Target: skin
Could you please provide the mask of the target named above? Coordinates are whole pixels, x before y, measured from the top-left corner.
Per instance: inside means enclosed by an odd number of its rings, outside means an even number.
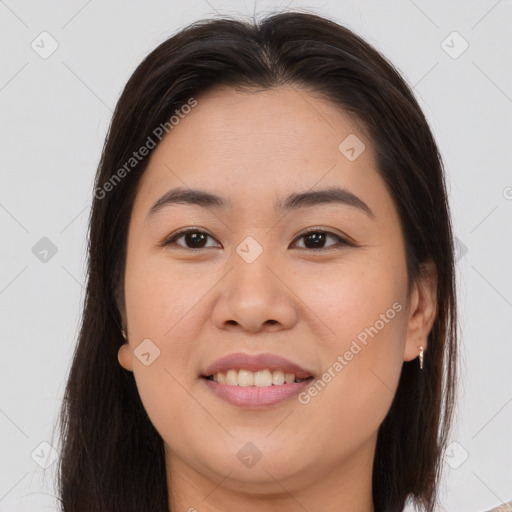
[[[396,207],[377,171],[372,143],[358,122],[332,103],[297,87],[285,86],[259,92],[217,88],[198,98],[198,105],[174,127],[154,152],[139,185],[130,221],[122,314],[128,339],[119,351],[119,363],[134,374],[146,412],[164,441],[172,511],[372,511],[371,478],[378,428],[386,415],[396,390],[403,362],[417,358],[420,345],[427,349],[427,338],[435,317],[436,273],[429,263],[408,297],[404,241]],[[371,326],[397,302],[403,307],[307,405],[294,399],[258,411],[239,408],[216,398],[199,376],[203,367],[232,352],[271,352],[287,357],[320,377],[367,327]],[[273,210],[273,202],[294,192],[323,189],[332,186],[344,186],[368,205],[375,218],[348,204],[321,204],[284,215]],[[150,207],[171,188],[178,187],[203,189],[231,200],[232,208],[216,211],[185,204],[167,206],[146,220]],[[183,236],[172,245],[158,246],[170,235],[188,226],[209,234],[206,249],[189,249]],[[355,161],[349,161],[337,147],[349,134],[355,134],[367,147]],[[254,238],[264,250],[253,263],[247,263],[235,250],[248,235]],[[146,367],[133,353],[143,339],[149,339],[160,349],[160,356]],[[236,454],[249,441],[261,452],[261,459],[249,469]],[[299,236],[309,227],[335,234],[310,253],[311,239]],[[350,238],[356,245],[343,245],[335,235]]]

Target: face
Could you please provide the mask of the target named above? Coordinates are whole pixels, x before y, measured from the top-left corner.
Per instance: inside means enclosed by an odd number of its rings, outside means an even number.
[[[398,382],[403,361],[417,357],[420,344],[425,348],[434,313],[431,296],[416,284],[408,297],[403,233],[395,205],[377,171],[372,142],[354,119],[326,100],[293,86],[255,92],[219,88],[197,98],[198,104],[175,126],[154,151],[138,188],[130,220],[124,288],[125,304],[122,312],[129,341],[119,351],[119,364],[133,372],[141,398],[151,421],[164,440],[169,470],[218,482],[229,474],[224,485],[264,492],[275,489],[275,479],[289,490],[371,466],[378,428],[389,410]],[[177,187],[186,192],[197,191],[220,197],[215,201],[187,196],[161,198]]]

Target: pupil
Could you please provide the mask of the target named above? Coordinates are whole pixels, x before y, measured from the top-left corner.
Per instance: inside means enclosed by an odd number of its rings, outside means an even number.
[[[317,232],[315,233],[311,233],[306,236],[306,240],[309,240],[313,242],[313,247],[308,247],[308,243],[304,244],[309,248],[316,248],[320,247],[321,248],[325,242],[325,240],[326,234],[324,233]]]
[[[204,233],[188,233],[184,236],[186,237],[186,241],[188,245],[192,245],[195,248],[202,248],[206,239],[206,237]],[[201,245],[201,242],[203,242],[203,245]]]

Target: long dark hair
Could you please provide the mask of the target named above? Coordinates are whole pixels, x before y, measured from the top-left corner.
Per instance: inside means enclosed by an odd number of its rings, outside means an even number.
[[[265,89],[283,85],[299,86],[321,95],[353,115],[366,127],[376,151],[378,170],[394,200],[401,219],[405,241],[409,287],[419,275],[425,262],[431,258],[438,272],[437,315],[428,340],[423,372],[419,370],[417,359],[403,364],[399,385],[391,407],[379,430],[373,472],[373,498],[376,512],[401,512],[407,499],[431,512],[436,502],[442,457],[454,411],[456,385],[457,331],[453,239],[441,158],[426,120],[411,91],[395,68],[378,52],[350,30],[330,20],[310,13],[287,12],[266,16],[258,22],[223,18],[197,21],[156,47],[135,70],[117,103],[99,165],[90,220],[87,286],[81,328],[67,383],[59,423],[62,445],[57,484],[64,512],[163,512],[169,510],[163,441],[151,423],[140,400],[133,374],[120,367],[116,355],[122,343],[120,308],[129,218],[139,180],[146,167],[151,152],[130,169],[125,166],[136,150],[145,145],[157,127],[165,125],[176,110],[216,85]]]

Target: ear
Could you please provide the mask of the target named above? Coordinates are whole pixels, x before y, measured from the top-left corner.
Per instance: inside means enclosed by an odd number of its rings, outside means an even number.
[[[121,366],[125,369],[129,371],[133,371],[133,360],[131,347],[130,347],[128,341],[119,347],[118,354],[118,361]]]
[[[433,325],[437,311],[437,284],[438,280],[437,271],[432,259],[420,266],[420,271],[411,291],[405,349],[404,350],[404,361],[409,361],[417,357],[420,351],[420,347],[427,351],[428,337]]]

